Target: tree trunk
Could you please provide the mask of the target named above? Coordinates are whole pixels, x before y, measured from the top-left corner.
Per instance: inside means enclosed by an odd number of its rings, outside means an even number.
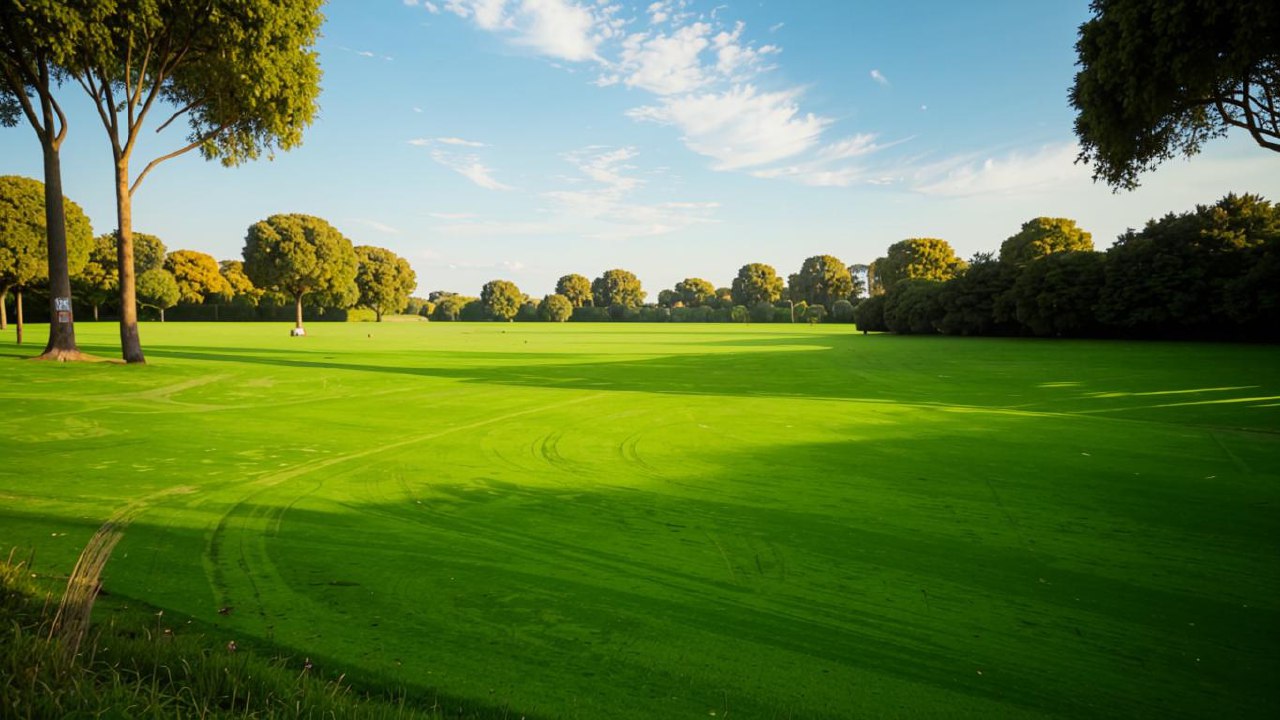
[[[297,294],[295,297],[295,326],[298,330],[303,328],[303,317],[302,294]]]
[[[50,317],[48,342],[40,358],[61,361],[80,359],[81,355],[76,343],[74,325],[70,304],[71,292],[67,253],[65,213],[59,150],[50,134],[53,123],[51,103],[46,102],[46,132],[42,137],[48,267],[49,271]],[[21,294],[19,290],[18,316],[21,329]]]
[[[383,321],[382,312],[379,310],[375,309],[376,321],[376,322],[380,322],[379,323]]]
[[[7,287],[0,291],[0,331],[6,330],[8,325],[7,316],[7,310],[6,305],[8,292],[9,288]]]
[[[131,220],[131,197],[128,184],[129,170],[127,159],[117,157],[115,164],[117,211],[118,218],[117,255],[121,306],[120,327],[121,348],[123,359],[128,363],[145,363],[139,336],[135,277],[134,252]]]
[[[165,322],[165,309],[163,308],[159,308],[160,320],[161,324]]]
[[[18,287],[15,292],[16,306],[16,344],[21,345],[24,339],[24,322],[23,307],[22,288]]]
[[[95,303],[92,305],[94,321],[97,322],[99,319],[99,305]]]

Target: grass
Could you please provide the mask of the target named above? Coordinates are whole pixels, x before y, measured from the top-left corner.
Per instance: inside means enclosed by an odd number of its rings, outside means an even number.
[[[1280,370],[1280,347],[1262,346],[861,336],[847,327],[485,324],[313,325],[306,339],[290,339],[284,325],[172,324],[142,327],[149,366],[28,364],[14,346],[1,346],[0,545],[33,549],[37,568],[65,576],[102,522],[124,511],[131,519],[105,570],[99,617],[139,602],[194,621],[216,648],[232,640],[315,661],[316,671],[420,698],[447,694],[480,716],[546,718],[811,718],[957,716],[1267,717],[1280,711]],[[83,350],[113,357],[114,325],[78,325]]]

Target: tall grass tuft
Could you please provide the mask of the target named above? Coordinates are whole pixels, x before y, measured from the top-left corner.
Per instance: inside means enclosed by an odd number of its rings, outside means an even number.
[[[507,708],[483,706],[397,689],[357,689],[341,675],[333,679],[317,672],[309,659],[262,653],[211,639],[192,624],[168,622],[164,613],[134,606],[128,613],[114,613],[110,622],[93,623],[91,617],[102,571],[122,533],[121,524],[107,523],[96,533],[81,556],[56,607],[51,592],[41,587],[28,561],[14,561],[14,551],[0,563],[0,719],[31,720],[55,717],[103,717],[285,720],[365,718],[371,720],[405,720],[453,718],[482,720],[526,718],[525,714]]]

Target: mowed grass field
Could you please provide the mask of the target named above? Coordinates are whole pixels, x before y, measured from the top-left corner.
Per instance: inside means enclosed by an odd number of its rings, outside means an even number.
[[[141,601],[212,629],[217,642],[271,643],[332,673],[529,718],[1176,717],[1275,717],[1280,700],[1280,348],[1263,346],[862,336],[847,326],[449,324],[311,325],[309,338],[290,339],[283,324],[144,324],[148,367],[21,362],[19,348],[0,345],[0,546],[34,549],[39,572],[67,573],[90,534],[113,513],[133,518],[105,573],[106,604]],[[116,357],[115,325],[84,323],[76,328],[85,351]]]

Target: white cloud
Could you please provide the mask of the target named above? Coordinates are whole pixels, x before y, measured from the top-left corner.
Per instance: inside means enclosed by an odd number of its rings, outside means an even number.
[[[799,91],[759,92],[751,85],[740,85],[721,93],[707,93],[662,99],[661,105],[641,107],[628,112],[632,118],[677,126],[684,134],[683,140],[691,150],[714,159],[716,170],[736,170],[776,162],[802,153],[814,147],[830,121],[810,113],[801,115],[797,102]]]
[[[680,94],[694,90],[706,84],[710,79],[704,71],[699,56],[711,43],[708,37],[712,28],[704,23],[695,23],[675,30],[670,36],[660,32],[651,36],[647,34],[633,34],[624,39],[619,63],[626,77],[625,82],[628,86],[641,88],[660,95]]]
[[[879,69],[872,69],[869,74],[872,80],[881,85],[887,87],[891,84],[885,75]]]
[[[512,32],[516,43],[531,48],[541,54],[560,59],[576,62],[599,59],[596,49],[600,42],[612,36],[617,26],[610,18],[617,9],[600,3],[585,4],[576,0],[447,0],[444,9],[460,17],[469,19],[484,30]]]
[[[437,219],[449,221],[456,221],[473,219],[477,216],[473,215],[475,214],[465,213],[430,212],[427,216]]]
[[[950,197],[965,197],[983,195],[1006,195],[1046,191],[1062,184],[1089,179],[1089,169],[1074,163],[1080,149],[1073,142],[1044,147],[1032,153],[1013,152],[999,158],[974,155],[963,155],[920,166],[911,174],[912,190],[923,194]]]
[[[785,26],[785,22],[780,22],[773,25],[768,28],[768,32],[772,34],[783,28]]]
[[[487,30],[494,30],[510,26],[510,20],[507,16],[506,8],[507,0],[446,0],[444,9],[461,17],[471,19],[481,28]]]
[[[492,169],[482,163],[476,155],[462,155],[450,153],[439,150],[432,150],[429,155],[434,161],[462,175],[479,187],[490,190],[512,190],[512,187],[501,182],[494,178]]]
[[[441,137],[439,138],[435,138],[435,141],[443,144],[459,146],[474,147],[488,147],[484,142],[471,141],[455,137]]]

